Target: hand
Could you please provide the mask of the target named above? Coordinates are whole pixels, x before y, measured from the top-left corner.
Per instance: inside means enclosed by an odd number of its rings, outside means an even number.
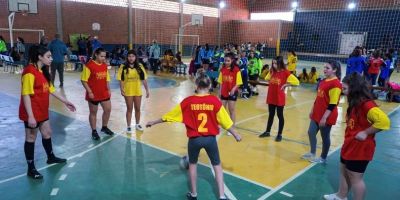
[[[285,84],[283,86],[282,84],[281,90],[285,90],[285,88],[289,85]]]
[[[125,96],[125,93],[123,89],[120,90],[122,96]]]
[[[148,91],[146,91],[146,98],[149,98],[150,95]]]
[[[146,128],[150,128],[151,126],[155,124],[154,121],[149,121],[148,123],[147,121]]]
[[[355,136],[355,140],[356,139],[360,141],[363,141],[367,138],[368,134],[366,132],[362,131],[361,131]]]
[[[69,110],[73,112],[77,111],[76,110],[76,108],[71,102],[68,101],[64,102],[64,103]]]
[[[89,99],[94,99],[94,95],[93,92],[88,92],[88,95]]]
[[[326,119],[322,118],[324,119],[321,119],[319,123],[319,127],[325,127],[326,125]]]
[[[235,94],[236,91],[235,90],[231,90],[229,93],[230,96],[236,95]]]
[[[309,114],[309,118],[311,119],[313,113],[312,110]]]
[[[237,142],[240,142],[241,140],[241,136],[238,134],[233,134],[234,137]]]
[[[28,127],[33,128],[35,128],[37,125],[37,123],[34,117],[28,117]]]

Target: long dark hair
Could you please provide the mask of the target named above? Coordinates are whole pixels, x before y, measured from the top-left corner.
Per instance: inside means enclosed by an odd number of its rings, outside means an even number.
[[[277,56],[272,60],[276,60],[277,62],[277,68],[276,70],[273,66],[273,63],[271,68],[273,72],[275,72],[279,70],[283,70],[286,69],[286,65],[285,64],[282,56]]]
[[[235,64],[235,55],[231,52],[228,53],[224,55],[226,56],[223,57],[229,57],[232,61],[230,66],[228,67],[230,67],[230,71],[233,71]]]
[[[367,100],[373,100],[373,97],[370,91],[370,82],[368,81],[358,73],[355,72],[343,78],[342,82],[348,85],[348,94],[347,96],[349,105],[347,111],[347,116],[349,116],[353,109],[361,103]]]
[[[96,60],[97,57],[95,56],[98,55],[103,52],[107,52],[106,51],[105,49],[100,47],[101,48],[98,48],[94,51],[92,56],[93,60]]]
[[[42,66],[37,66],[37,64],[39,61],[39,56],[45,56],[43,55],[50,51],[49,50],[49,49],[41,45],[34,45],[30,47],[28,55],[29,57],[29,63],[33,64],[37,69],[41,69],[43,74],[48,82],[49,84],[51,81],[51,77],[49,71],[49,66],[44,65]]]
[[[135,70],[136,68],[138,75],[139,73],[140,80],[144,80],[144,73],[141,67],[140,66],[137,56],[136,51],[134,50],[129,50],[127,54],[127,55],[126,61],[123,66],[123,70],[121,74],[121,80],[124,81],[125,79],[125,74],[128,74],[128,69],[133,63],[134,68]],[[132,55],[130,54],[135,55],[136,58],[134,62],[132,63],[129,63],[128,58],[129,55]]]
[[[340,80],[341,76],[341,66],[340,62],[333,60],[328,60],[327,63],[331,66],[333,70],[336,70],[336,74],[335,72],[337,78]]]
[[[294,50],[289,50],[289,51],[293,56],[297,56],[297,55]]]

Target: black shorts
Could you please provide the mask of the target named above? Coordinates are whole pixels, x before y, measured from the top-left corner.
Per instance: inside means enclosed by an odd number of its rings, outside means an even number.
[[[221,96],[223,95],[220,96],[221,100],[232,101],[237,101],[238,94],[237,90],[233,95],[229,95],[228,97]]]
[[[91,100],[87,101],[94,105],[98,106],[101,102],[109,101],[110,99],[109,97],[108,99],[97,101],[89,101]]]
[[[340,159],[341,163],[345,165],[346,169],[347,169],[354,172],[363,173],[366,171],[367,165],[368,167],[369,161],[367,160],[346,160],[341,157]]]
[[[44,120],[39,122],[38,121],[36,127],[30,127],[28,126],[28,122],[26,121],[24,121],[24,127],[27,129],[36,129],[37,128],[42,124],[47,121],[49,120],[47,119]]]
[[[201,149],[204,148],[213,166],[221,164],[220,160],[218,147],[217,143],[216,138],[215,136],[200,136],[202,137],[189,138],[188,145],[189,164],[195,164],[197,163],[199,154]]]

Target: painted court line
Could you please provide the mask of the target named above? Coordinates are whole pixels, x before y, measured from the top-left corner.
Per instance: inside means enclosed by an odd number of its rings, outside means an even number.
[[[289,179],[284,182],[272,190],[265,194],[259,198],[257,199],[259,200],[263,200],[267,198],[272,195],[285,186],[306,172],[318,163],[313,163],[302,170],[295,175],[293,176]],[[395,109],[388,113],[388,116],[390,116],[392,115],[400,109],[400,106],[399,106],[395,108]],[[328,157],[329,156],[340,149],[341,148],[341,144],[340,146],[336,148],[332,151],[328,153]]]
[[[87,148],[91,148],[95,145],[94,144],[90,144],[90,146],[89,144]]]
[[[71,168],[75,166],[76,162],[73,162],[69,164],[68,167]]]
[[[297,173],[293,176],[288,179],[272,190],[268,192],[262,196],[257,199],[259,200],[264,200],[272,195],[290,183],[298,177],[302,175],[314,166],[318,164],[317,163],[313,163],[311,164]],[[335,152],[341,148],[341,146],[338,147],[328,153],[328,156]]]
[[[236,122],[236,125],[252,120],[269,114],[267,113],[269,112],[261,114],[251,117],[247,118],[243,120]],[[296,104],[288,106],[285,106],[285,110],[293,108],[301,105],[308,104],[314,102],[314,100],[308,100],[310,101],[305,101],[301,103]]]
[[[291,198],[293,197],[293,195],[289,193],[282,191],[279,193],[281,194]]]
[[[62,174],[58,180],[63,181],[66,179],[67,175],[68,174]]]
[[[53,188],[50,194],[50,196],[56,196],[59,190],[59,188]]]
[[[76,158],[81,156],[78,155],[83,155],[83,154],[93,150],[100,147],[116,138],[117,137],[115,134],[114,136],[103,142],[91,148],[77,154],[66,159],[69,160]],[[0,181],[0,184],[16,179],[21,177],[25,177],[26,176],[25,172],[24,174],[22,174],[6,179]],[[49,168],[56,165],[57,164],[51,164],[38,169],[38,171]],[[70,166],[72,164],[71,162]]]

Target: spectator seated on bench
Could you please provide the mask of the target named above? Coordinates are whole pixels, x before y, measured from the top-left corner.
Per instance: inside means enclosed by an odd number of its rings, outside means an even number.
[[[0,60],[3,65],[5,73],[6,71],[7,73],[10,68],[10,73],[18,73],[23,70],[22,69],[25,64],[25,62],[23,61],[14,61],[14,59],[10,56],[4,55],[0,55]]]
[[[176,71],[175,66],[176,68],[176,62],[175,58],[171,49],[165,50],[163,58],[161,60],[161,70],[169,72],[174,72]]]

